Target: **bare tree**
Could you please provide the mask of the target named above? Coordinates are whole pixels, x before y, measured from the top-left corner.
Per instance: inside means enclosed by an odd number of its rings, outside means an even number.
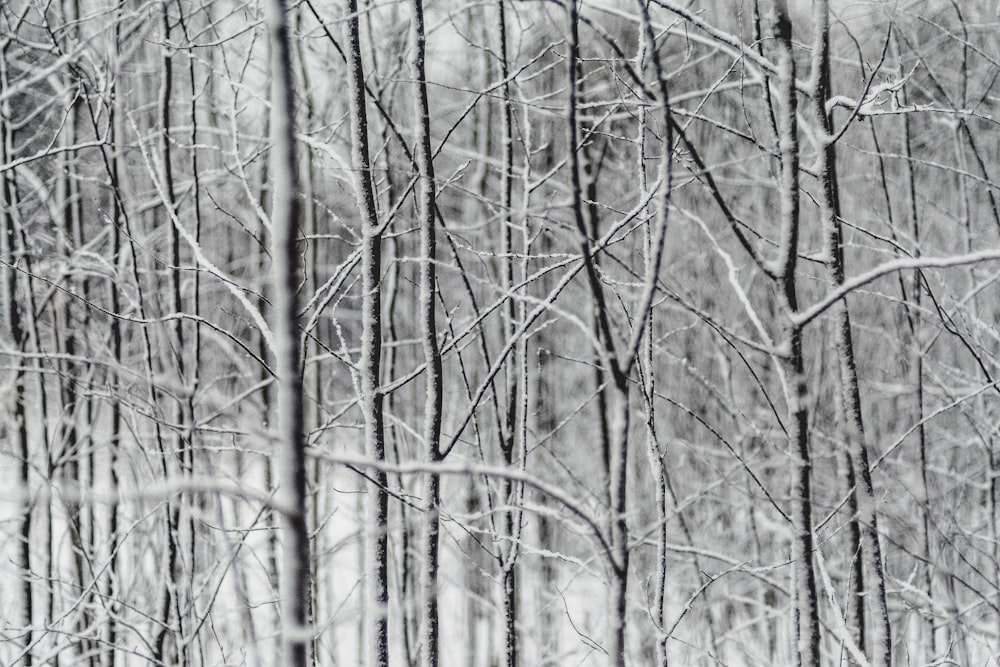
[[[361,357],[359,365],[360,402],[365,422],[365,450],[368,457],[377,462],[385,461],[385,442],[383,412],[383,396],[380,391],[381,335],[381,234],[371,178],[365,84],[360,37],[357,1],[348,2],[348,78],[350,94],[352,162],[354,169],[357,206],[361,216],[362,328]],[[367,661],[370,666],[387,667],[389,659],[388,632],[388,511],[387,474],[382,470],[376,470],[369,476],[366,556],[369,562],[367,579],[368,635]]]
[[[415,154],[419,185],[417,204],[420,229],[419,308],[420,334],[424,357],[425,392],[423,436],[424,459],[431,464],[441,459],[440,441],[442,418],[442,364],[437,331],[435,301],[437,272],[436,263],[435,175],[430,133],[430,115],[425,64],[426,38],[422,0],[412,0],[412,55],[411,68],[416,84],[416,97],[414,107],[414,124],[417,130]],[[421,629],[421,664],[425,667],[436,667],[439,663],[439,611],[438,586],[440,519],[440,478],[432,471],[424,476],[423,501],[423,533],[421,537],[421,554],[423,559],[421,575],[421,606],[423,615]]]
[[[27,422],[25,387],[25,368],[19,363],[13,375],[13,401],[10,409],[13,422],[15,453],[18,463],[18,481],[24,498],[17,536],[17,562],[20,580],[20,644],[23,648],[25,666],[30,667],[34,663],[32,658],[34,603],[31,554],[32,536],[31,466]],[[4,273],[4,319],[10,340],[17,349],[23,351],[26,343],[26,331],[22,325],[17,272],[9,270],[19,253],[15,216],[16,206],[15,193],[10,172],[4,172],[0,177],[0,251],[8,268]],[[0,163],[7,164],[14,140],[13,132],[6,120],[10,115],[9,102],[3,102],[0,108]],[[6,37],[0,47],[0,80],[6,88],[11,81],[5,63],[12,40]]]
[[[891,665],[891,633],[876,509],[876,501],[868,459],[850,317],[846,300],[840,300],[835,307],[835,336],[839,359],[842,399],[854,485],[852,492],[856,500],[857,522],[860,533],[864,571],[863,601],[871,605],[872,633],[868,635],[873,665],[883,667]],[[825,105],[830,96],[830,9],[827,1],[814,3],[814,28],[815,32],[811,78],[815,85],[813,93],[813,112],[821,132],[815,166],[820,178],[819,208],[826,239],[826,257],[831,283],[836,286],[843,285],[845,273],[837,172],[834,127]],[[864,650],[864,615],[859,615],[860,648]]]
[[[270,0],[266,6],[271,52],[272,101],[271,128],[273,143],[271,151],[273,182],[272,247],[274,291],[274,349],[277,375],[279,488],[277,494],[283,536],[281,584],[282,640],[285,664],[303,667],[308,663],[309,632],[308,625],[310,562],[309,536],[306,521],[306,485],[302,361],[299,328],[298,283],[302,279],[297,243],[300,206],[299,196],[298,161],[294,123],[295,95],[286,3],[282,0]]]

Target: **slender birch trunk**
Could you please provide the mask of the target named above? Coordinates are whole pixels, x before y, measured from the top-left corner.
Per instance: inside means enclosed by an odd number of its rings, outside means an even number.
[[[871,632],[869,638],[872,667],[889,667],[891,663],[891,636],[877,521],[876,503],[868,460],[849,310],[846,299],[838,301],[833,308],[835,321],[835,338],[838,352],[845,427],[851,466],[854,474],[857,514],[854,519],[860,532],[865,584],[864,599],[870,607]],[[845,275],[835,147],[833,141],[831,119],[824,106],[830,95],[829,10],[828,0],[814,2],[816,35],[813,49],[812,82],[814,87],[813,112],[824,133],[815,168],[820,177],[819,207],[825,236],[829,278],[836,287],[843,284]]]
[[[300,213],[298,163],[294,124],[294,84],[286,0],[269,0],[266,4],[266,22],[270,38],[272,90],[271,133],[271,171],[273,176],[272,205],[272,241],[274,324],[274,350],[276,361],[278,412],[278,446],[279,487],[275,496],[280,510],[283,542],[281,579],[281,636],[284,664],[294,667],[306,667],[311,637],[308,624],[310,561],[310,548],[307,524],[304,420],[302,362],[299,320],[298,287],[302,274],[296,243]]]
[[[650,311],[643,346],[642,370],[643,374],[643,397],[646,408],[646,444],[654,486],[655,504],[659,526],[656,531],[655,569],[653,576],[653,597],[651,613],[656,629],[661,632],[666,626],[666,593],[668,576],[667,553],[669,534],[668,520],[669,516],[666,461],[657,437],[655,408],[656,378],[654,363],[654,341],[655,317]],[[648,186],[646,171],[647,149],[647,110],[645,105],[638,110],[637,167],[641,196],[645,196]],[[656,638],[654,655],[657,667],[668,667],[667,638],[665,633]],[[654,240],[652,231],[647,224],[644,233],[644,263],[646,271],[650,270]],[[648,43],[646,39],[641,39],[637,56],[638,70],[642,73],[646,60]],[[651,215],[648,205],[645,211],[645,216]]]
[[[22,641],[18,642],[25,648],[32,646],[34,637],[32,627],[34,611],[31,560],[32,511],[30,469],[30,456],[25,407],[25,363],[17,361],[13,379],[13,425],[14,451],[18,461],[18,483],[24,498],[17,539],[16,564],[20,578],[20,620]],[[11,170],[0,175],[0,255],[8,262],[15,263],[17,245],[14,215],[14,189],[11,182],[15,172]],[[16,350],[23,351],[26,343],[26,333],[22,325],[18,299],[18,273],[10,266],[3,271],[4,305],[4,319],[11,341]],[[13,144],[13,130],[4,120],[11,117],[9,106],[5,101],[0,118],[0,165],[9,161]],[[0,84],[6,85],[8,78],[6,68],[8,47],[13,41],[5,41],[0,56]],[[24,663],[26,667],[34,665],[31,650],[25,652]]]
[[[430,117],[425,66],[426,38],[422,0],[412,0],[412,37],[411,70],[417,85],[415,106],[416,144],[415,155],[419,178],[417,202],[420,232],[419,303],[420,332],[425,363],[425,396],[423,438],[426,462],[433,464],[441,460],[440,437],[442,417],[442,361],[437,335],[434,301],[436,278],[435,179],[430,134]],[[422,555],[424,559],[421,581],[421,600],[424,617],[421,627],[422,667],[437,667],[439,660],[439,622],[438,599],[440,477],[433,473],[424,475]]]
[[[23,312],[27,317],[20,320],[25,349],[29,341],[35,354],[34,369],[37,392],[31,419],[39,425],[43,457],[45,464],[45,483],[49,489],[54,486],[58,467],[56,452],[54,450],[55,434],[49,431],[51,410],[46,385],[46,374],[42,359],[45,355],[39,322],[43,309],[39,308],[35,289],[36,273],[34,267],[34,255],[30,250],[29,238],[19,215],[17,181],[12,178],[5,178],[6,198],[10,205],[9,211],[16,212],[8,219],[16,240],[10,248],[23,266],[24,274],[20,299]],[[44,524],[46,532],[44,543],[47,547],[46,575],[48,579],[45,614],[45,618],[56,618],[60,576],[59,569],[59,556],[61,537],[56,534],[52,498],[46,498],[44,502]],[[55,644],[51,661],[54,667],[59,667],[60,655],[66,644]],[[4,150],[8,156],[13,153],[13,128],[8,127],[9,131],[5,138],[10,141]],[[29,419],[29,413],[25,408],[24,398],[25,392],[21,386],[21,420]],[[25,456],[30,455],[30,445],[27,439],[28,434],[25,421]]]
[[[201,315],[200,299],[201,293],[201,271],[195,271],[192,277],[192,290],[190,307],[196,319],[190,328],[190,346],[185,346],[182,328],[178,346],[178,353],[182,361],[180,369],[183,382],[186,369],[186,385],[181,406],[184,448],[181,454],[182,468],[189,477],[195,474],[195,451],[197,434],[195,397],[198,393],[201,368],[202,328],[197,320]],[[201,168],[199,158],[199,142],[198,96],[195,59],[189,57],[188,62],[190,117],[190,164],[193,183],[192,212],[194,219],[194,237],[197,244],[201,244],[203,221],[201,201],[202,193]],[[191,626],[197,624],[197,608],[195,602],[195,577],[199,570],[198,549],[199,543],[195,513],[190,511],[187,522],[189,571],[188,588],[190,592],[189,610]],[[179,21],[187,43],[192,41],[185,19],[183,7],[179,6]],[[202,510],[206,509],[203,500],[198,500]],[[174,272],[181,272],[178,265]],[[185,354],[190,356],[185,362]]]
[[[820,635],[815,571],[813,561],[813,549],[811,494],[811,461],[809,449],[807,393],[802,346],[801,326],[789,323],[785,328],[787,343],[783,363],[788,411],[788,436],[791,460],[792,506],[792,554],[795,604],[794,617],[799,667],[820,667]],[[792,43],[792,25],[786,0],[775,0],[774,4],[777,50],[776,95],[781,165],[779,180],[781,227],[778,273],[778,281],[785,307],[789,317],[798,311],[796,280],[799,232],[799,152],[795,80],[796,72]]]
[[[497,0],[499,57],[501,81],[501,159],[502,279],[505,289],[514,290],[514,270],[512,200],[513,170],[513,114],[510,97],[506,10],[504,0]],[[501,500],[506,506],[503,516],[503,537],[507,544],[501,544],[500,561],[503,583],[504,650],[506,667],[516,667],[518,662],[517,611],[517,570],[519,514],[515,511],[518,489],[508,478],[501,482]],[[522,345],[518,344],[506,365],[506,405],[502,430],[502,453],[505,465],[509,468],[514,465],[517,427]],[[514,335],[517,313],[514,299],[509,296],[503,328],[505,341],[509,341]]]
[[[329,587],[331,577],[321,577],[320,555],[327,546],[323,543],[322,517],[327,487],[321,480],[324,462],[317,457],[307,469],[307,484],[312,491],[307,501],[309,514],[307,525],[314,538],[310,564],[310,607],[308,613],[310,618],[321,618],[326,611],[320,605],[333,597]],[[307,235],[307,246],[305,255],[305,283],[314,293],[319,287],[320,239],[315,162],[313,148],[305,146],[302,163],[304,173],[301,178],[303,208],[301,224]],[[321,428],[324,419],[323,388],[324,376],[322,363],[314,363],[311,374],[304,368],[303,382],[312,392],[311,410],[304,416],[306,433]],[[306,41],[300,39],[295,42],[299,76],[304,93],[302,110],[304,127],[314,127],[317,118],[310,74],[312,66],[308,59],[309,50]],[[326,352],[319,336],[310,335],[305,341],[304,357],[318,359]],[[317,633],[310,648],[312,667],[316,667],[320,654],[321,635]],[[298,11],[296,15],[296,31],[303,32],[304,12]]]
[[[845,508],[850,519],[847,527],[848,545],[851,557],[849,574],[851,581],[849,598],[846,603],[846,624],[854,633],[853,637],[858,647],[863,649],[866,645],[865,580],[864,558],[862,552],[861,526],[857,520],[858,513],[856,476],[851,455],[848,450],[842,450],[837,454],[838,464],[841,469],[844,482],[844,491],[847,495]],[[837,402],[839,409],[843,415],[843,400]],[[845,423],[843,439],[849,439]]]
[[[351,125],[352,163],[354,173],[357,204],[361,219],[362,326],[361,355],[359,366],[360,402],[364,420],[365,448],[367,457],[377,462],[385,461],[383,396],[379,388],[381,356],[381,237],[371,176],[363,64],[361,53],[357,0],[348,0],[348,76]],[[388,509],[387,474],[376,467],[369,472],[367,504],[366,549],[366,571],[368,628],[367,639],[367,664],[373,667],[389,667],[388,630]]]
[[[259,369],[261,416],[261,422],[266,431],[273,428],[277,418],[276,403],[277,392],[275,387],[273,374],[274,370],[262,365]],[[280,599],[280,548],[278,531],[270,530],[267,537],[266,556],[268,583],[274,599]],[[272,232],[263,223],[258,223],[257,230],[259,271],[263,273],[267,264],[271,245],[273,241]],[[268,201],[267,185],[273,174],[268,161],[263,161],[261,167],[258,203],[261,210],[267,210]],[[269,491],[276,489],[279,463],[274,457],[268,457],[264,463],[264,484]],[[257,302],[258,310],[265,311],[272,297],[272,286],[266,278],[261,284]],[[260,331],[257,340],[258,357],[263,360],[269,358],[269,344],[265,331]],[[274,507],[266,509],[267,525],[276,526],[280,520],[279,513]],[[267,115],[264,136],[270,136],[272,125],[271,116]],[[274,103],[273,92],[269,95],[271,104]],[[273,196],[271,202],[273,207]]]
[[[181,310],[180,295],[179,258],[180,240],[178,228],[170,220],[176,214],[175,191],[172,160],[171,109],[173,90],[173,60],[168,47],[164,46],[161,59],[162,77],[158,103],[162,168],[162,180],[167,223],[170,230],[170,257],[171,265],[168,269],[170,289],[170,306],[175,313]],[[160,614],[162,625],[157,635],[154,654],[162,660],[171,658],[165,653],[168,633],[174,633],[173,648],[186,653],[186,647],[177,639],[183,635],[184,624],[180,608],[180,583],[178,575],[179,549],[179,500],[173,500],[166,505],[164,567],[166,579],[161,599]],[[182,350],[183,331],[180,317],[173,322],[170,345],[177,345],[174,361],[179,371],[183,373]],[[168,43],[171,38],[172,26],[168,2],[162,6],[163,39]],[[164,479],[169,475],[168,455],[163,446],[163,441],[159,439],[161,463]],[[179,453],[184,445],[179,431],[175,435],[174,452]],[[172,628],[170,622],[172,608],[175,612],[177,624],[176,628]],[[181,414],[175,407],[172,419],[176,424]],[[160,392],[160,398],[166,398],[167,394]]]
[[[117,654],[119,599],[120,585],[119,581],[120,569],[119,547],[120,543],[118,503],[110,503],[108,508],[109,572],[107,588],[108,610],[107,630],[108,644],[107,667],[115,667]],[[103,153],[110,189],[112,232],[112,264],[118,273],[123,267],[122,227],[125,225],[122,194],[120,184],[119,151],[111,150]],[[112,373],[109,379],[113,392],[109,440],[108,472],[112,493],[117,494],[120,482],[118,466],[122,431],[122,407],[118,373]],[[121,321],[122,298],[120,280],[109,283],[111,354],[113,362],[120,367],[123,357],[123,339]],[[119,106],[117,81],[110,83],[108,106],[108,126],[111,146],[116,145],[115,138],[125,135],[121,124],[122,115]],[[112,57],[117,66],[120,59],[120,20],[115,25],[115,38]]]
[[[107,620],[108,654],[108,667],[115,667],[118,636],[117,618],[119,603],[119,520],[118,503],[109,503],[108,512],[108,527],[109,553],[107,594],[109,611]],[[116,374],[110,379],[114,391],[111,408],[109,446],[108,470],[112,493],[117,494],[120,482],[118,465],[121,442],[122,411],[118,388],[119,383]],[[122,358],[122,332],[118,315],[121,309],[120,291],[117,282],[113,281],[110,286],[111,323],[111,355],[113,362],[120,366]],[[115,267],[120,266],[119,259],[122,253],[121,234],[119,223],[121,215],[118,195],[112,195],[112,218],[116,223],[112,234],[113,260]],[[116,121],[109,117],[109,123],[113,125]],[[115,160],[115,174],[117,171],[117,160]],[[117,184],[113,183],[111,188],[117,188]]]

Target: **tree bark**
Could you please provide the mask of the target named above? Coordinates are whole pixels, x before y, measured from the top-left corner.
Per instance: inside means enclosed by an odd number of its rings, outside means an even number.
[[[417,202],[420,236],[419,287],[418,302],[421,338],[425,364],[425,393],[423,439],[425,461],[432,464],[441,460],[440,441],[442,414],[442,363],[437,334],[434,300],[436,281],[435,179],[430,134],[430,117],[425,66],[426,38],[422,0],[412,0],[412,37],[411,70],[417,85],[415,105],[416,146],[415,155],[418,174]],[[421,663],[423,667],[437,667],[439,660],[439,621],[438,598],[440,477],[429,472],[424,478],[422,553],[424,560],[421,576],[421,603],[423,614],[421,629]]]
[[[888,667],[891,663],[891,636],[877,521],[876,503],[869,466],[847,299],[842,299],[834,306],[835,338],[838,353],[844,420],[851,466],[854,474],[857,515],[853,518],[860,533],[865,582],[864,599],[870,607],[871,632],[868,637],[873,667]],[[832,121],[824,106],[830,96],[829,67],[829,6],[827,0],[814,3],[815,16],[812,79],[814,87],[813,112],[823,133],[815,167],[820,179],[819,207],[825,242],[828,275],[835,288],[843,284],[845,275],[836,160]]]
[[[513,116],[510,99],[509,70],[507,44],[507,25],[504,0],[497,0],[499,60],[500,65],[502,126],[501,143],[501,190],[502,242],[501,246],[502,266],[502,280],[506,290],[515,290],[514,271],[512,201],[513,167]],[[516,510],[518,486],[506,478],[501,485],[501,501],[506,507],[503,516],[503,538],[505,543],[501,543],[500,561],[503,583],[504,649],[504,663],[506,667],[515,667],[518,663],[517,610],[517,592],[518,582],[517,569],[519,516]],[[506,409],[503,416],[502,437],[502,452],[504,463],[508,468],[514,465],[516,455],[519,391],[519,378],[523,345],[518,344],[506,363]],[[508,342],[514,335],[517,313],[513,297],[509,295],[503,329],[503,339]]]
[[[272,91],[271,134],[271,169],[273,177],[272,212],[272,241],[274,324],[274,347],[278,385],[278,446],[279,487],[275,497],[280,508],[283,539],[281,582],[282,650],[285,664],[294,667],[306,667],[311,639],[308,623],[310,562],[310,549],[307,525],[303,386],[298,297],[298,288],[302,275],[297,244],[300,203],[297,150],[294,125],[294,88],[286,0],[269,0],[266,4],[266,21],[270,38]]]
[[[19,643],[26,649],[33,645],[32,619],[34,614],[31,559],[32,511],[30,468],[30,455],[25,406],[25,377],[24,364],[18,363],[13,379],[13,429],[14,451],[18,461],[18,483],[24,498],[17,538],[16,563],[20,578],[20,618],[22,639]],[[13,264],[17,255],[17,235],[15,229],[13,171],[0,173],[0,254]],[[18,299],[18,274],[12,266],[4,269],[4,319],[11,341],[16,350],[23,351],[26,343],[26,333],[22,325]],[[13,130],[5,120],[10,117],[9,104],[3,103],[0,115],[0,164],[6,164],[10,158],[10,150],[13,145]],[[12,41],[5,41],[0,56],[0,82],[6,87],[8,77],[6,69],[7,51]],[[32,652],[27,650],[24,658],[25,667],[31,667],[33,663]]]
[[[348,72],[352,157],[357,206],[361,217],[362,329],[359,367],[360,403],[363,416],[366,456],[376,462],[385,462],[385,444],[383,410],[383,396],[379,388],[381,356],[381,236],[371,175],[363,65],[361,51],[357,0],[348,0]],[[368,628],[367,637],[367,661],[371,667],[387,667],[389,663],[388,628],[388,509],[387,476],[383,469],[373,468],[368,477],[366,544],[366,571]]]
[[[811,461],[809,449],[807,393],[802,345],[802,328],[791,322],[784,327],[787,344],[783,361],[788,415],[788,437],[791,459],[793,539],[792,552],[795,606],[794,613],[796,640],[799,667],[820,667],[820,638],[817,593],[813,556],[811,489]],[[777,45],[776,99],[778,110],[779,145],[781,166],[779,181],[781,223],[778,280],[787,315],[791,318],[798,310],[795,270],[798,256],[799,224],[799,152],[795,80],[796,72],[792,41],[792,25],[786,0],[775,0],[775,34]]]

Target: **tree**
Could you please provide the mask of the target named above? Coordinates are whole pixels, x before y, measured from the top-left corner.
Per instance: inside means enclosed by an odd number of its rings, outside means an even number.
[[[287,664],[304,667],[308,662],[309,536],[306,521],[306,475],[302,365],[297,292],[301,274],[297,246],[300,205],[299,167],[294,124],[295,96],[285,0],[272,0],[267,6],[267,23],[269,28],[273,95],[271,121],[272,136],[273,212],[271,221],[274,282],[274,351],[276,368],[279,433],[278,452],[280,477],[276,497],[279,501],[283,538],[281,598],[283,656]]]
[[[362,218],[361,238],[362,306],[362,347],[359,368],[359,398],[365,422],[365,454],[375,462],[385,461],[383,397],[379,390],[381,357],[381,233],[371,179],[366,101],[357,3],[352,0],[348,5],[348,78],[350,89],[352,164],[354,169],[357,206]],[[376,469],[370,474],[368,488],[367,555],[373,567],[368,576],[368,608],[374,617],[370,624],[367,659],[369,664],[387,667],[389,658],[388,649],[388,479],[384,470]]]

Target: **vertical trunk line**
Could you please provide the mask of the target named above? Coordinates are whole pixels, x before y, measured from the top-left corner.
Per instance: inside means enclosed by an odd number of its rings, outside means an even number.
[[[868,459],[849,311],[846,299],[838,302],[834,308],[836,345],[838,350],[840,379],[849,456],[855,480],[854,491],[858,511],[854,519],[860,533],[865,584],[864,601],[870,607],[871,633],[869,639],[873,667],[889,667],[891,663],[891,635],[878,530],[876,504]],[[825,136],[818,154],[817,169],[820,176],[819,208],[825,237],[829,279],[837,286],[843,284],[845,275],[842,231],[839,219],[839,198],[835,148],[832,142],[832,125],[830,116],[826,111],[826,101],[830,94],[829,67],[829,8],[827,0],[821,0],[814,5],[816,40],[813,51],[812,79],[814,83],[813,112]],[[864,649],[864,619],[862,615],[859,628],[860,648]]]
[[[501,141],[501,167],[502,279],[505,290],[514,290],[513,228],[512,213],[513,169],[513,121],[510,97],[506,18],[504,0],[497,0],[499,56],[501,87],[502,130]],[[505,667],[514,667],[518,664],[517,613],[517,529],[518,517],[514,508],[517,503],[517,485],[504,478],[501,487],[502,502],[506,505],[503,516],[503,534],[507,546],[501,545],[500,565],[503,572],[503,604],[505,643]],[[515,460],[516,435],[518,412],[518,393],[522,346],[519,341],[506,365],[506,407],[502,429],[504,465],[512,467]],[[514,335],[517,314],[515,301],[512,294],[508,296],[506,314],[503,323],[504,340],[509,341]]]
[[[352,155],[357,205],[361,218],[362,253],[362,315],[361,356],[359,366],[360,402],[363,415],[366,456],[376,462],[385,462],[383,396],[379,388],[381,373],[381,237],[371,174],[363,65],[361,49],[357,0],[350,0],[348,4],[348,73]],[[368,666],[389,667],[388,628],[388,509],[387,474],[376,466],[369,473],[367,505],[366,554],[368,618],[367,651]]]
[[[426,366],[423,438],[426,462],[433,464],[440,460],[440,437],[442,417],[442,363],[437,334],[434,301],[436,277],[435,181],[430,134],[430,116],[425,69],[426,40],[422,0],[412,0],[412,39],[411,68],[418,88],[414,108],[416,131],[416,162],[419,179],[417,202],[420,232],[419,288],[418,303],[422,345]],[[438,595],[440,478],[435,472],[424,475],[424,528],[422,546],[424,561],[421,579],[421,594],[424,619],[421,627],[422,667],[437,667],[439,660],[439,626]]]
[[[32,510],[30,478],[30,456],[25,407],[25,372],[22,364],[18,364],[13,377],[15,449],[18,460],[18,482],[24,495],[22,514],[18,531],[17,566],[20,578],[22,644],[25,649],[24,661],[25,667],[32,667],[33,659],[31,649],[34,638],[32,626],[34,612],[31,561]],[[0,174],[0,254],[11,261],[15,259],[17,246],[13,214],[14,190],[11,180],[17,174],[13,169]],[[17,273],[11,268],[4,270],[4,316],[15,350],[24,351],[26,338],[18,305]],[[8,163],[13,142],[13,130],[4,120],[10,117],[9,103],[3,101],[0,116],[0,164]],[[0,84],[7,85],[7,50],[13,40],[6,40],[0,53]]]
[[[270,37],[272,90],[271,135],[271,166],[273,178],[272,205],[272,243],[275,358],[278,384],[278,409],[279,487],[275,496],[280,509],[283,538],[282,567],[280,582],[282,619],[281,626],[282,653],[285,664],[291,667],[306,667],[312,635],[308,623],[310,563],[310,549],[307,523],[302,361],[299,319],[298,290],[302,275],[296,241],[300,214],[298,163],[294,124],[295,96],[286,0],[269,0],[266,4],[266,23]]]
[[[933,604],[934,599],[930,531],[930,495],[925,427],[923,423],[924,417],[923,350],[920,343],[919,333],[921,329],[922,312],[921,303],[923,290],[921,273],[919,269],[913,271],[913,292],[914,306],[911,310],[913,326],[913,373],[916,386],[915,406],[917,411],[916,417],[918,421],[917,442],[922,488],[925,500],[922,512],[921,531],[921,549],[924,560],[923,573],[923,585],[931,607],[925,615],[924,630],[926,634],[924,662],[931,662],[938,653],[934,621]],[[906,173],[908,213],[911,221],[914,244],[912,255],[917,258],[922,254],[920,221],[917,203],[916,176],[912,159],[912,138],[909,114],[902,114],[904,168]],[[907,104],[905,86],[899,93],[903,106]],[[898,40],[893,42],[896,58],[900,59]]]
[[[187,651],[178,639],[183,633],[178,572],[179,531],[179,504],[182,498],[166,503],[166,532],[165,573],[167,580],[161,601],[160,617],[162,625],[157,635],[154,654],[161,660],[170,659],[165,653],[168,634],[174,634],[173,649]],[[176,211],[172,162],[171,113],[173,82],[172,57],[169,48],[172,27],[168,10],[170,3],[166,1],[162,8],[162,24],[164,45],[161,60],[163,72],[159,97],[159,116],[163,180],[168,221]],[[180,240],[176,225],[170,224],[170,264],[168,268],[172,310],[178,314],[181,310],[180,279],[178,273]],[[173,322],[169,346],[173,351],[173,361],[177,364],[178,376],[183,379],[182,344],[183,332],[181,319],[177,318]],[[158,436],[163,477],[168,477],[168,455],[162,439]],[[175,435],[175,455],[179,456],[184,447],[182,435],[178,431]],[[176,629],[170,626],[171,608],[175,613],[177,624]],[[182,415],[176,408],[171,419],[177,424]],[[168,396],[160,391],[161,398]]]
[[[187,384],[184,396],[182,429],[186,445],[181,454],[181,466],[188,476],[193,476],[195,471],[196,423],[195,397],[198,391],[199,375],[201,364],[201,325],[196,320],[191,327],[191,357],[189,365],[183,365],[185,351],[184,338],[180,338],[179,351],[182,362],[182,374],[185,367],[188,372]],[[191,125],[189,137],[191,142],[190,159],[193,183],[192,204],[194,219],[194,241],[200,245],[202,228],[200,164],[198,158],[198,140],[199,132],[195,59],[189,58],[188,63],[190,115]],[[199,569],[197,527],[195,516],[192,511],[187,520],[189,572],[188,581],[190,599],[188,611],[192,628],[198,623],[195,599],[195,576]],[[194,271],[192,278],[191,308],[196,318],[201,316],[200,302],[201,271]],[[188,43],[192,42],[185,20],[183,6],[179,4],[178,22]],[[198,497],[197,501],[202,510],[206,509],[204,500]],[[198,642],[200,658],[204,660],[202,643]],[[174,271],[180,272],[179,265]],[[178,256],[180,241],[178,237]],[[171,225],[177,233],[176,226]]]
[[[792,550],[795,607],[794,614],[798,666],[803,667],[818,667],[820,663],[820,637],[816,581],[814,568],[811,505],[811,463],[808,439],[807,385],[805,380],[801,327],[790,323],[785,326],[788,348],[782,365],[786,380],[791,466],[793,535]],[[792,41],[792,24],[786,0],[775,0],[774,5],[777,52],[776,98],[779,114],[778,118],[781,165],[779,180],[781,227],[778,279],[785,307],[790,316],[798,311],[795,274],[798,251],[799,227],[799,153],[795,80],[795,65]]]
[[[107,591],[108,605],[108,667],[115,667],[117,651],[118,631],[117,627],[119,582],[119,524],[118,502],[108,506],[109,572]],[[122,261],[122,194],[120,190],[118,151],[111,151],[110,159],[104,152],[105,164],[110,181],[111,217],[114,227],[112,231],[112,263],[117,273]],[[108,469],[112,492],[117,495],[120,482],[118,471],[122,418],[121,401],[116,398],[112,403],[109,446],[110,447]],[[122,361],[122,331],[119,316],[121,308],[121,294],[120,281],[116,280],[109,283],[111,310],[112,314],[110,322],[112,360],[119,365]],[[110,143],[114,147],[116,138],[123,134],[119,126],[120,120],[117,92],[117,79],[113,79],[110,85],[108,108],[108,127]],[[116,72],[120,59],[120,21],[115,21],[114,58]],[[118,373],[111,373],[109,380],[116,396],[121,396],[117,390],[120,384]]]

